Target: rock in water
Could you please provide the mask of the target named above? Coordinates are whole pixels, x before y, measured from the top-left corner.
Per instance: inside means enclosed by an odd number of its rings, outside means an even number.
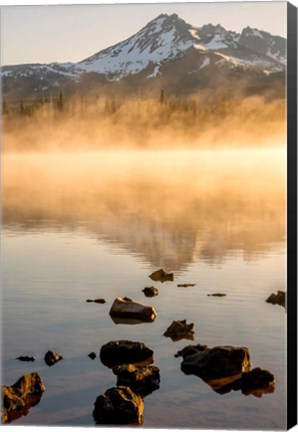
[[[178,341],[182,339],[184,339],[193,340],[194,338],[194,324],[187,324],[185,319],[181,321],[173,321],[164,334],[164,336],[169,337],[174,341]]]
[[[20,356],[16,358],[18,360],[28,362],[33,362],[35,361],[35,357],[33,356]]]
[[[211,379],[222,378],[242,373],[242,372],[249,371],[250,367],[250,358],[248,348],[244,347],[222,346],[217,346],[213,348],[208,348],[201,350],[196,350],[195,347],[190,347],[190,350],[183,352],[183,360],[181,364],[181,370],[186,374],[193,374],[205,379]]]
[[[154,308],[150,306],[143,305],[132,300],[126,297],[123,298],[119,297],[115,299],[115,300],[111,307],[109,314],[116,323],[122,322],[121,319],[128,320],[135,320],[138,322],[153,322],[156,317],[156,312]]]
[[[142,342],[136,342],[125,340],[120,340],[118,341],[112,341],[102,346],[99,355],[101,362],[108,367],[112,367],[125,364],[148,364],[153,363],[153,351],[149,348]]]
[[[106,303],[105,299],[101,298],[97,299],[93,299],[95,300],[89,299],[88,299],[85,301],[89,303],[91,302],[100,304],[104,304]]]
[[[240,385],[242,392],[246,395],[253,394],[254,396],[261,397],[263,393],[272,393],[274,390],[275,379],[273,374],[266,370],[262,370],[261,368],[255,368],[250,371],[243,373],[240,379]]]
[[[129,387],[121,386],[117,386],[109,389],[98,397],[95,402],[94,405],[93,417],[96,424],[137,424],[142,424],[143,418],[144,403],[141,397],[133,392]]]
[[[137,366],[131,364],[127,365],[124,365],[113,368],[114,375],[117,375],[117,386],[125,386],[129,387],[132,391],[142,396],[143,397],[151,393],[155,390],[159,389],[160,377],[159,368],[155,366]]]
[[[2,423],[9,423],[24,415],[27,415],[30,408],[38,404],[45,389],[44,385],[41,378],[37,372],[30,373],[31,374],[23,376],[12,386],[1,386],[3,399],[2,408]]]
[[[282,306],[285,307],[286,293],[283,291],[277,291],[277,294],[272,293],[267,299],[266,302],[269,303],[273,304],[273,305],[277,304]]]
[[[144,292],[145,296],[149,297],[153,297],[158,295],[158,289],[154,287],[145,287],[142,291]]]
[[[162,269],[161,269],[154,272],[149,276],[152,280],[156,282],[160,282],[173,281],[174,279],[174,274],[172,273],[167,273]]]
[[[59,361],[63,359],[63,357],[55,352],[53,351],[48,351],[45,355],[44,359],[46,364],[49,366],[51,366],[55,364]]]
[[[94,352],[90,352],[92,353],[88,354],[88,357],[92,359],[93,361],[96,357],[96,353]]]
[[[207,294],[207,296],[218,297],[223,297],[227,295],[224,293],[214,293],[212,294]]]

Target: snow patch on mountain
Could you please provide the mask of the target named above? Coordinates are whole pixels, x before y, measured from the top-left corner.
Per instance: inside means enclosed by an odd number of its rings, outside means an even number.
[[[202,61],[204,62],[200,65],[199,70],[200,70],[209,65],[210,63],[210,59],[211,58],[207,57]]]
[[[287,63],[287,58],[282,56],[279,51],[275,53],[272,53],[270,48],[268,48],[266,55],[271,58],[279,62],[284,65],[288,64]]]
[[[193,28],[189,30],[189,32],[192,37],[196,39],[201,40],[200,36],[197,34],[198,29]]]
[[[147,78],[155,78],[159,75],[161,75],[161,73],[159,69],[160,69],[160,65],[158,65],[154,67],[154,69],[153,73],[148,75]]]

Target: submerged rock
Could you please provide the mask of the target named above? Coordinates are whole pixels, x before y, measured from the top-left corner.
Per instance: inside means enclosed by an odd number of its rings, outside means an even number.
[[[178,284],[177,287],[192,287],[196,285],[195,283],[186,283],[182,284]]]
[[[154,287],[145,287],[142,291],[144,292],[145,296],[149,297],[153,297],[158,295],[158,289]]]
[[[195,346],[183,352],[182,356],[183,360],[181,364],[181,370],[186,374],[193,374],[205,379],[214,379],[227,377],[232,375],[241,374],[242,372],[249,371],[250,367],[250,358],[248,348],[244,347],[222,346],[217,346],[213,348],[197,349]]]
[[[156,312],[154,308],[150,306],[143,305],[139,303],[135,302],[129,298],[125,297],[123,298],[119,297],[115,299],[115,300],[111,307],[109,314],[116,323],[120,323],[123,322],[122,319],[127,320],[135,320],[141,322],[153,322],[156,317]]]
[[[162,269],[161,269],[154,272],[149,276],[152,280],[156,282],[160,282],[173,281],[174,279],[174,274],[172,273],[167,273]]]
[[[55,364],[61,360],[63,359],[63,357],[55,352],[53,351],[48,351],[45,355],[44,359],[45,363],[49,366],[51,366]]]
[[[94,352],[90,352],[92,353],[88,354],[88,358],[89,356],[93,361],[96,357],[96,353]]]
[[[223,297],[227,295],[228,294],[222,293],[215,293],[211,294],[207,294],[207,296],[219,297]]]
[[[104,304],[106,303],[105,299],[101,298],[97,299],[93,299],[95,300],[89,299],[88,299],[85,301],[89,303],[91,302],[100,304]]]
[[[27,415],[31,407],[37,405],[41,398],[42,394],[45,390],[45,387],[40,376],[36,371],[32,373],[21,377],[16,383],[11,386],[1,386],[3,402],[2,405],[2,423],[9,423],[24,415]]]
[[[33,362],[35,361],[35,357],[33,356],[20,356],[16,358],[18,360],[28,362]]]
[[[266,302],[269,303],[273,304],[273,305],[277,304],[282,306],[285,307],[286,295],[287,294],[283,291],[277,291],[277,294],[272,293],[267,299]]]
[[[155,390],[159,389],[160,377],[159,368],[155,366],[137,366],[130,364],[125,365],[114,367],[113,370],[114,374],[117,375],[117,386],[127,386],[136,393],[143,397],[151,393]]]
[[[94,404],[93,418],[96,424],[143,424],[143,417],[144,403],[141,397],[133,392],[129,387],[122,386],[118,386],[109,389],[104,393],[98,396]]]
[[[99,355],[101,362],[108,367],[112,367],[125,364],[149,364],[153,363],[153,351],[149,348],[142,342],[135,342],[127,340],[119,340],[117,341],[112,341],[102,346]]]
[[[173,321],[164,334],[164,336],[169,337],[174,341],[178,341],[182,339],[194,340],[192,339],[194,339],[194,324],[187,324],[185,319],[180,321]]]

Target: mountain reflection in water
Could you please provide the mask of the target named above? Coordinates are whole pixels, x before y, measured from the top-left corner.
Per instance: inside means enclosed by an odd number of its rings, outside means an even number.
[[[285,153],[283,149],[249,150],[237,150],[154,152],[135,152],[19,154],[5,154],[3,158],[3,226],[26,231],[49,229],[85,229],[94,237],[101,238],[130,252],[139,254],[153,266],[179,270],[198,259],[214,264],[222,262],[228,256],[241,251],[246,260],[270,250],[272,244],[284,241],[285,221]]]

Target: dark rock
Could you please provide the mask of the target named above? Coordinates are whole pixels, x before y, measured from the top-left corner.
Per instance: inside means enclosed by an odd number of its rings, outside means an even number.
[[[149,348],[142,342],[134,342],[126,340],[120,340],[118,341],[112,341],[102,346],[99,354],[101,362],[108,367],[112,367],[125,364],[149,364],[153,363],[153,351]]]
[[[285,307],[286,295],[287,294],[283,291],[277,291],[277,294],[272,293],[267,299],[266,302],[269,303],[273,304],[273,305],[277,304],[282,306]]]
[[[173,281],[174,279],[174,274],[172,273],[167,273],[162,269],[161,269],[154,272],[149,276],[152,280],[156,282],[160,282]]]
[[[250,359],[248,349],[244,347],[221,346],[210,349],[205,345],[191,345],[187,346],[176,354],[175,357],[183,356],[183,361],[180,368],[187,374],[193,374],[198,376],[212,388],[216,392],[223,395],[231,391],[237,391],[241,390],[243,394],[259,397],[266,393],[272,393],[274,390],[274,376],[268,371],[259,368],[255,368],[250,371]]]
[[[87,299],[86,302],[91,302],[95,303],[102,304],[106,303],[105,299],[101,298],[97,299],[93,299],[95,300]]]
[[[30,374],[23,376],[12,386],[1,386],[2,392],[2,423],[9,423],[24,415],[27,415],[31,407],[37,405],[41,398],[42,394],[45,390],[45,387],[40,376],[36,371]]]
[[[211,294],[207,294],[207,296],[219,297],[223,297],[227,295],[228,294],[222,293],[215,293]]]
[[[154,308],[150,306],[143,305],[132,300],[126,297],[123,298],[117,297],[112,305],[109,313],[114,322],[119,323],[125,323],[125,320],[135,320],[138,322],[153,322],[156,317],[156,312]]]
[[[130,387],[133,392],[137,393],[143,397],[151,393],[155,390],[159,389],[160,377],[159,368],[155,366],[137,366],[130,364],[128,365],[124,365],[113,368],[114,375],[117,375],[117,386],[125,386]]]
[[[133,392],[129,387],[120,386],[108,389],[106,392],[98,396],[94,404],[93,418],[96,424],[143,424],[143,417],[144,403],[141,397]]]
[[[183,284],[178,284],[177,287],[192,287],[196,285],[197,284],[189,283],[185,283]]]
[[[196,344],[198,345],[189,345],[185,347],[181,350],[176,353],[174,357],[178,357],[182,356],[183,358],[183,359],[194,354],[196,354],[201,351],[204,351],[209,348],[208,347],[207,345]]]
[[[259,397],[264,393],[270,393],[274,391],[274,387],[275,379],[273,374],[266,370],[262,370],[261,368],[255,368],[250,371],[243,373],[240,379],[240,384],[242,392],[247,395],[252,394]]]
[[[48,351],[45,355],[44,360],[47,365],[50,366],[54,365],[54,364],[63,359],[63,357],[55,352],[52,351]]]
[[[92,353],[88,354],[88,358],[89,356],[93,361],[96,357],[96,353],[94,352],[90,352]]]
[[[33,362],[35,361],[35,357],[33,356],[20,356],[16,358],[18,360],[28,362]]]
[[[182,339],[194,340],[192,339],[194,339],[194,324],[187,324],[185,319],[180,321],[173,321],[164,334],[164,336],[169,337],[174,341],[178,341]]]
[[[154,287],[145,287],[142,291],[144,292],[145,296],[149,297],[153,297],[158,295],[158,289]]]
[[[207,348],[203,350],[200,349],[196,351],[194,346],[192,351],[188,350],[183,353],[183,360],[181,364],[181,370],[186,374],[193,374],[207,380],[212,379],[222,378],[241,373],[250,370],[250,358],[248,348],[244,347],[222,346],[218,346],[213,348]]]

